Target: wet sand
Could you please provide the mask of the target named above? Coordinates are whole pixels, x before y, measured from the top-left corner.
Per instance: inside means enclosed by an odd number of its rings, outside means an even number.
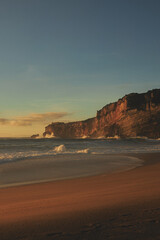
[[[0,188],[3,188],[13,186],[26,185],[30,184],[61,180],[68,179],[73,179],[81,177],[93,176],[105,173],[117,172],[129,170],[142,165],[142,161],[135,157],[123,155],[118,155],[90,154],[71,154],[66,155],[60,154],[60,155],[26,159],[24,160],[19,160],[0,164]]]
[[[160,153],[153,153],[151,154],[139,154],[131,155],[144,160],[144,165],[125,172],[106,174],[102,174],[98,176],[87,177],[61,181],[36,184],[0,189],[0,240],[21,239],[29,240],[64,239],[90,239],[114,239],[118,240],[143,239],[160,239]]]

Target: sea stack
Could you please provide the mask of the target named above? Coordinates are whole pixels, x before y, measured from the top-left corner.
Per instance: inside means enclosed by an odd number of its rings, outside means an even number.
[[[35,134],[30,137],[33,139],[39,138],[39,134]]]

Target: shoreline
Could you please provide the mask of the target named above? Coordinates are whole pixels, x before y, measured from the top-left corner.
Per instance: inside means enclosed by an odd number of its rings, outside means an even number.
[[[159,239],[160,233],[160,178],[159,174],[160,170],[160,153],[130,154],[133,156],[138,156],[144,160],[144,165],[125,172],[105,174],[61,181],[34,184],[9,188],[0,189],[0,234],[2,240],[19,239],[31,240],[62,239],[68,239],[72,240],[81,239],[113,239],[117,240],[132,239]]]
[[[18,161],[6,163],[0,165],[0,189],[5,188],[17,186],[21,186],[49,182],[54,182],[65,180],[81,178],[92,176],[96,176],[104,174],[110,174],[116,172],[124,172],[139,166],[143,165],[143,160],[128,154],[105,154],[87,155],[84,154],[80,155],[63,155],[43,157],[39,158],[40,157]]]

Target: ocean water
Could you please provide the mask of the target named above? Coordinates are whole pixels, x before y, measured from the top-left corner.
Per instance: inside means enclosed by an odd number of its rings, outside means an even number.
[[[48,156],[52,156],[54,160],[59,155],[63,155],[63,157],[70,155],[71,159],[82,155],[88,157],[92,155],[101,154],[101,155],[108,154],[119,154],[117,153],[123,154],[132,153],[155,152],[160,152],[160,140],[156,140],[140,138],[130,139],[80,139],[68,140],[51,138],[49,139],[40,139],[14,138],[0,138],[0,163],[15,161],[19,160],[39,158]]]
[[[115,172],[121,172],[129,170],[142,165],[144,161],[127,153],[160,152],[160,140],[138,139],[130,139],[126,140],[118,139],[80,139],[68,140],[51,138],[49,139],[5,139],[0,139],[0,188],[7,187],[50,181],[55,181],[65,179],[70,179],[80,177],[91,176],[99,174],[107,174]]]

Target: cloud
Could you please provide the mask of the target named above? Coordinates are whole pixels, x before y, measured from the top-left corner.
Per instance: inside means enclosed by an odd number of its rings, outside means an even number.
[[[35,123],[40,123],[50,121],[54,121],[67,116],[71,114],[70,113],[64,112],[49,112],[45,113],[34,113],[24,116],[18,116],[12,119],[13,118],[9,119],[5,118],[0,118],[0,125],[20,126],[30,126]]]
[[[7,124],[9,120],[5,118],[0,118],[0,124],[2,125],[6,125]]]

